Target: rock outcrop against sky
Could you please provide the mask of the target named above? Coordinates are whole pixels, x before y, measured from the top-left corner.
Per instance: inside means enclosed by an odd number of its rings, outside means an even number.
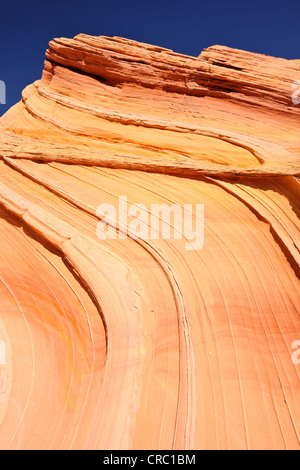
[[[73,39],[57,38],[49,43],[42,77],[23,91],[23,98],[0,119],[0,308],[0,449],[299,449],[300,419],[299,380],[300,364],[295,347],[300,347],[300,223],[300,105],[292,101],[293,85],[300,81],[299,62],[213,45],[194,58],[162,48],[121,38],[96,37],[80,34]],[[122,196],[130,206],[143,205],[150,215],[152,204],[186,206],[204,205],[204,242],[200,249],[186,249],[187,237],[134,237],[119,220],[109,220],[107,229],[116,236],[100,239],[98,229],[105,224],[97,208],[102,204],[117,207]],[[192,212],[193,223],[197,227],[196,215]]]

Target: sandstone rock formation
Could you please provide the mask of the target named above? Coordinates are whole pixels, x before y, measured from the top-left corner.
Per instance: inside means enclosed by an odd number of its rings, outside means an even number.
[[[49,43],[42,78],[24,89],[22,101],[11,108],[0,120],[0,228],[1,234],[0,257],[0,449],[299,449],[300,419],[299,396],[299,364],[292,360],[295,342],[300,340],[300,243],[299,232],[300,196],[300,106],[292,103],[292,84],[300,78],[299,63],[215,45],[193,58],[163,48],[116,37],[93,37],[81,34],[72,39],[58,38]],[[186,250],[184,237],[164,239],[125,237],[99,239],[97,207],[104,203],[116,206],[119,196],[126,196],[128,204],[142,204],[150,210],[150,204],[204,204],[204,244],[200,250]],[[121,235],[125,227],[111,222],[110,229]]]

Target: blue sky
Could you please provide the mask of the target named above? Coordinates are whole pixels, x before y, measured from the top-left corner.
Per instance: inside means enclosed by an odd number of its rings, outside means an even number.
[[[148,1],[125,0],[91,0],[79,1],[75,0],[25,1],[16,1],[2,0],[0,10],[1,14],[0,45],[1,58],[0,79],[6,83],[6,105],[0,104],[0,116],[4,113],[7,109],[20,100],[22,88],[40,78],[48,42],[54,37],[72,37],[81,32],[93,35],[121,36],[169,48],[181,53],[198,56],[202,49],[211,45],[219,44],[289,59],[300,58],[300,0],[254,0],[250,1],[190,0],[156,0]]]

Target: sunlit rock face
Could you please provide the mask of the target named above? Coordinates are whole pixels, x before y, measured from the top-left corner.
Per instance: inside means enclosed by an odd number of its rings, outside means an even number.
[[[213,45],[195,58],[162,48],[117,37],[93,37],[81,34],[72,39],[58,38],[49,43],[42,78],[24,89],[22,100],[8,111],[0,120],[0,306],[0,449],[299,449],[300,417],[299,399],[300,345],[299,221],[300,207],[300,106],[297,102],[300,74],[299,62]],[[204,234],[200,246],[190,246],[189,232],[181,230],[172,218],[160,222],[178,230],[165,237],[151,233],[151,211],[154,204],[191,208],[193,225]],[[124,222],[124,210],[144,207],[143,217],[136,220],[144,229],[133,236]],[[117,210],[121,219],[103,217],[98,209],[102,203]],[[204,206],[203,225],[199,224],[195,204]]]

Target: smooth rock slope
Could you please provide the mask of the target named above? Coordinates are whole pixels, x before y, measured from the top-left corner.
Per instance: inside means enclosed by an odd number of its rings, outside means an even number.
[[[300,79],[298,62],[212,45],[196,58],[176,53],[170,50],[117,37],[96,37],[80,34],[73,39],[59,38],[50,41],[41,79],[24,89],[22,99],[0,119],[0,309],[0,449],[299,449],[300,419],[299,380],[300,362],[293,360],[295,340],[300,342],[300,140],[299,136],[300,106],[292,102],[293,84]],[[109,220],[114,238],[100,239],[98,229],[105,224],[97,209],[102,203],[117,207],[122,196],[129,205],[142,205],[151,213],[153,204],[204,205],[204,242],[201,249],[187,249],[187,233],[167,238],[127,236],[120,221]],[[174,228],[174,220],[161,220]],[[199,222],[192,212],[194,227]]]

